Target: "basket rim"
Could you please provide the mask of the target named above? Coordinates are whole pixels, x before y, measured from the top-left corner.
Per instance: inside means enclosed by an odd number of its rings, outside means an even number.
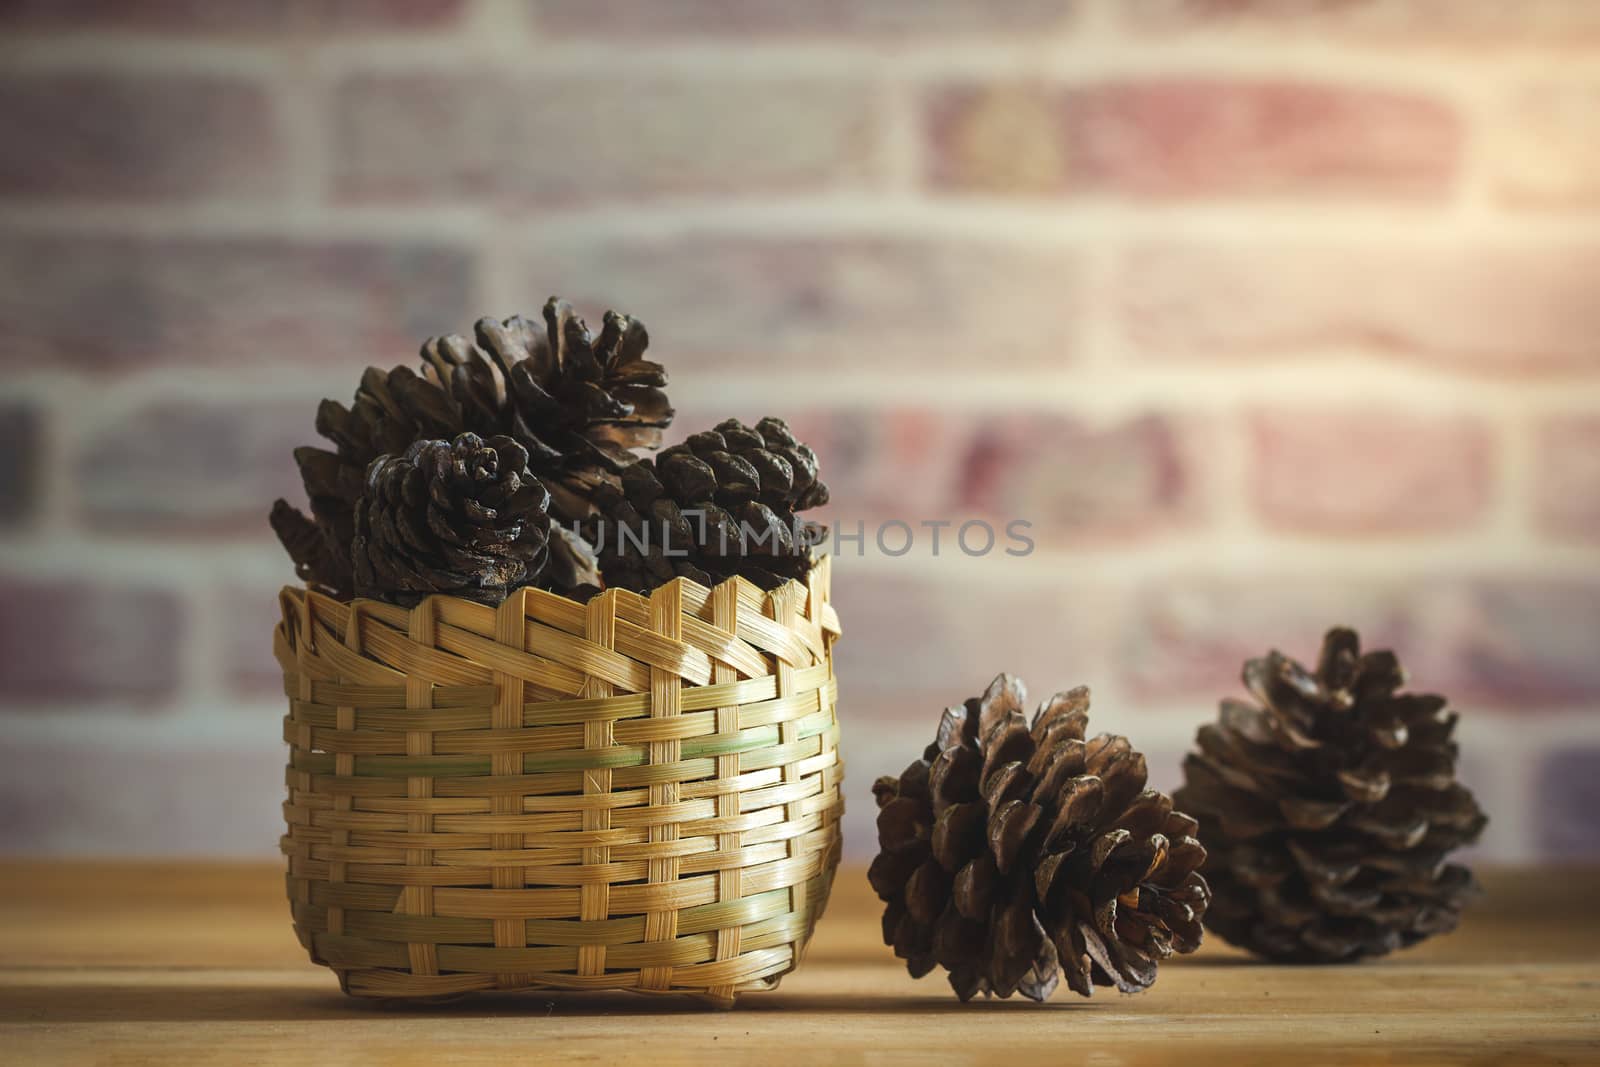
[[[612,594],[622,597],[633,597],[647,603],[653,592],[677,586],[689,602],[701,602],[713,596],[716,591],[730,585],[734,586],[740,601],[753,608],[761,608],[773,597],[808,596],[813,584],[820,584],[822,595],[819,614],[822,628],[836,638],[843,633],[838,615],[831,605],[829,588],[832,568],[832,553],[822,553],[807,572],[806,580],[791,578],[769,591],[736,574],[710,587],[679,575],[648,593],[640,593],[619,587],[603,588],[596,596]],[[300,582],[283,584],[279,592],[280,601],[287,597],[312,597],[355,608],[372,605],[391,610],[410,611],[438,602],[463,602],[496,609],[500,606],[444,593],[432,593],[410,606],[369,597],[340,598]],[[550,590],[527,586],[512,591],[508,596],[525,591],[530,596],[553,599],[581,607],[586,603]]]

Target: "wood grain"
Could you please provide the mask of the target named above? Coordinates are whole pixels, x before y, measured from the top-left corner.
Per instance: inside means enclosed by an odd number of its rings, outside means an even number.
[[[1600,926],[1592,918],[1600,871],[1492,872],[1487,896],[1458,932],[1397,957],[1356,966],[1319,968],[1258,965],[1217,943],[1165,966],[1154,989],[1132,998],[1101,991],[1089,1002],[1063,993],[1043,1007],[1018,1000],[960,1005],[934,977],[914,983],[879,943],[876,908],[860,871],[843,870],[807,961],[776,993],[746,996],[732,1013],[715,1013],[682,999],[631,995],[491,995],[442,1004],[393,1006],[345,998],[330,973],[307,963],[290,930],[279,868],[261,865],[44,863],[0,864],[7,908],[0,916],[0,1063],[67,1063],[465,1064],[504,1063],[799,1064],[1083,1063],[1119,1067],[1252,1063],[1600,1064]]]

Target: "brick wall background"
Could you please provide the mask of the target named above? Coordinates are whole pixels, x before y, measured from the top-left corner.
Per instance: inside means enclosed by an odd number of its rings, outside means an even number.
[[[280,826],[282,702],[268,644],[275,588],[291,575],[263,520],[272,497],[297,490],[289,448],[309,441],[316,399],[349,396],[360,367],[409,360],[422,337],[566,295],[641,316],[672,372],[684,430],[722,415],[789,414],[821,453],[841,519],[1028,517],[1039,546],[1031,557],[845,557],[837,571],[852,854],[871,853],[871,777],[898,768],[926,741],[938,711],[1009,667],[1042,691],[1086,681],[1096,689],[1097,724],[1132,733],[1168,787],[1194,728],[1236,684],[1239,662],[1274,645],[1308,657],[1323,626],[1344,621],[1400,651],[1417,685],[1450,693],[1463,713],[1464,774],[1494,818],[1482,851],[1499,860],[1600,856],[1592,805],[1600,763],[1600,7],[1590,0],[879,0],[296,0],[285,2],[87,1],[0,4],[0,847],[11,852],[272,854]]]

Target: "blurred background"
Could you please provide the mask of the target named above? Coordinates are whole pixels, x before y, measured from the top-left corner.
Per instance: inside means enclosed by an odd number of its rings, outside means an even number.
[[[1240,663],[1273,647],[1308,659],[1324,627],[1345,622],[1400,653],[1416,687],[1448,693],[1463,716],[1464,776],[1493,818],[1479,854],[1501,861],[1600,858],[1600,5],[1590,0],[378,0],[10,2],[0,14],[0,851],[41,854],[275,854],[283,791],[282,688],[269,648],[276,588],[293,576],[264,519],[273,497],[300,493],[289,449],[311,441],[318,398],[349,399],[362,367],[411,362],[422,338],[539,306],[551,292],[641,317],[672,376],[680,435],[726,416],[786,415],[819,452],[839,520],[1031,520],[1032,556],[848,553],[835,568],[850,856],[873,854],[871,779],[902,767],[930,737],[939,712],[1009,668],[1041,695],[1082,682],[1094,687],[1096,725],[1131,734],[1168,788],[1195,728],[1237,684]]]

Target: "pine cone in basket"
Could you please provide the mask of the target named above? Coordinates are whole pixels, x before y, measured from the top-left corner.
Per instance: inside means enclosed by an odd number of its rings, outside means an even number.
[[[1246,663],[1242,679],[1261,705],[1224,699],[1218,721],[1198,730],[1197,748],[1184,762],[1186,782],[1174,799],[1199,817],[1210,859],[1203,870],[1218,895],[1205,923],[1226,940],[1275,961],[1335,962],[1382,954],[1454,928],[1464,901],[1477,890],[1469,870],[1444,861],[1452,850],[1476,840],[1487,821],[1470,792],[1455,780],[1457,747],[1451,738],[1457,718],[1439,695],[1398,692],[1406,678],[1393,652],[1361,652],[1356,632],[1338,627],[1327,632],[1314,673],[1278,651]]]
[[[663,366],[643,358],[650,338],[642,322],[607,310],[599,335],[593,335],[568,302],[553,298],[543,308],[543,327],[518,316],[499,322],[485,318],[475,324],[476,348],[457,337],[434,339],[424,346],[424,355],[433,373],[457,395],[470,425],[494,423],[529,449],[531,468],[552,490],[555,515],[570,522],[593,516],[592,491],[600,485],[618,486],[621,471],[638,460],[632,449],[656,449],[674,413],[663,390],[668,380]],[[491,379],[479,353],[486,353],[505,384],[503,400],[487,388]]]
[[[552,494],[552,514],[569,523],[594,516],[593,494],[599,486],[618,490],[622,471],[637,460],[632,448],[655,448],[673,414],[663,390],[667,376],[660,364],[642,359],[649,340],[642,322],[608,311],[599,336],[593,336],[568,303],[553,297],[544,307],[542,326],[519,316],[500,321],[484,317],[475,325],[475,342],[458,335],[430,338],[422,347],[422,374],[405,367],[366,370],[350,407],[325,399],[319,407],[315,428],[336,450],[307,447],[295,451],[315,525],[283,501],[274,504],[273,525],[304,580],[344,599],[353,591],[353,562],[350,557],[356,502],[365,488],[367,467],[381,455],[402,456],[415,440],[451,439],[464,432],[512,437],[528,452],[530,469]],[[581,564],[593,551],[566,538],[578,576],[595,573]],[[551,586],[566,593],[561,573],[551,573]]]
[[[440,593],[496,604],[512,589],[536,583],[549,555],[549,494],[527,468],[528,455],[521,445],[504,435],[485,439],[466,432],[452,441],[426,440],[413,443],[402,456],[379,456],[368,469],[366,490],[356,505],[353,555],[355,594],[405,605],[415,604],[429,594]]]
[[[323,527],[280,498],[275,503],[269,515],[269,523],[295,564],[297,576],[308,585],[315,586],[347,600],[354,585],[347,551],[341,561],[337,545],[343,543],[327,535]]]
[[[962,1001],[978,994],[1046,999],[1064,972],[1069,988],[1087,997],[1096,983],[1135,993],[1154,983],[1159,960],[1198,948],[1210,892],[1198,869],[1205,858],[1193,818],[1174,810],[1169,796],[1146,788],[1146,762],[1125,737],[1103,734],[1085,741],[1090,693],[1083,687],[1044,700],[1030,722],[1023,715],[1023,683],[1002,673],[980,697],[945,711],[934,743],[898,777],[881,777],[875,784],[881,852],[870,867],[869,882],[886,905],[882,935],[916,978],[941,965]]]
[[[766,589],[792,579],[804,579],[824,532],[822,526],[797,519],[797,512],[828,503],[828,489],[819,479],[816,453],[796,438],[782,419],[767,417],[751,428],[731,418],[622,471],[620,490],[596,495],[605,521],[595,527],[607,583],[643,592],[681,575],[709,585],[737,574]]]

